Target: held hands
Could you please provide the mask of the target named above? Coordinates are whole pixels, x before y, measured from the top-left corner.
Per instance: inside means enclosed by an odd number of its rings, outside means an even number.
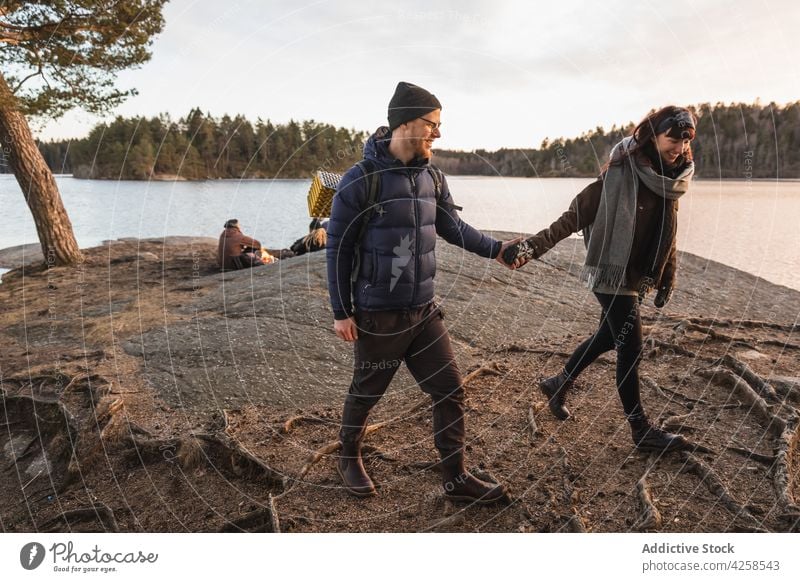
[[[337,336],[346,341],[351,342],[358,339],[357,327],[354,316],[349,318],[340,320],[334,320],[334,330]]]
[[[501,247],[500,251],[495,260],[504,266],[512,270],[518,269],[527,263],[529,259],[516,256],[516,249],[512,249],[524,240],[523,236],[504,242]],[[515,257],[512,262],[506,262],[505,258],[509,256],[513,253]]]

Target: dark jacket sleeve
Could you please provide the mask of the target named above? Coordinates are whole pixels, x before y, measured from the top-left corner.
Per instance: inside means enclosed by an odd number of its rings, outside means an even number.
[[[534,256],[538,258],[554,247],[557,243],[575,233],[582,230],[594,222],[600,202],[603,182],[599,179],[589,185],[574,198],[567,211],[547,228],[527,239],[534,247]]]
[[[488,236],[461,220],[454,207],[454,203],[446,180],[443,176],[441,200],[437,202],[436,228],[437,234],[449,243],[486,258],[495,258],[499,254],[502,242]]]
[[[329,295],[335,319],[345,319],[353,314],[351,281],[354,247],[360,226],[359,216],[367,202],[363,174],[358,167],[354,166],[342,177],[333,200],[330,220],[328,225],[326,253]]]
[[[665,263],[658,286],[659,288],[666,287],[670,289],[674,289],[676,280],[677,266],[677,239],[676,235],[673,239],[670,251]],[[678,213],[678,202],[676,201],[674,205],[674,212]],[[677,215],[674,219],[677,225]]]
[[[677,250],[674,242],[666,262],[659,284],[659,288],[664,287],[671,289],[675,287],[677,264]]]

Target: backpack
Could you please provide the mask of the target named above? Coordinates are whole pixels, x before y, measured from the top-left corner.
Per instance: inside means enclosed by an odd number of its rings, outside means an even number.
[[[365,158],[356,163],[366,180],[367,199],[360,225],[354,244],[353,265],[351,275],[351,282],[354,286],[360,270],[361,253],[360,255],[361,242],[366,232],[369,221],[375,209],[378,193],[380,189],[380,173],[375,166],[374,162]],[[436,205],[460,211],[464,209],[454,204],[442,202],[442,188],[443,176],[442,171],[431,164],[426,167],[434,182]]]

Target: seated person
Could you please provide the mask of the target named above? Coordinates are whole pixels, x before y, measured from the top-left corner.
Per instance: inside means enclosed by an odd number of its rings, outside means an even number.
[[[237,219],[229,219],[224,226],[225,230],[220,234],[217,256],[217,264],[221,270],[226,271],[253,267],[263,265],[260,242],[243,234],[241,230]]]
[[[311,252],[322,250],[326,249],[327,237],[327,232],[325,228],[320,227],[312,231],[307,235],[297,240],[291,245],[290,249],[294,254],[296,256]]]
[[[309,231],[310,233],[320,228],[327,230],[329,219],[313,218],[309,226]]]

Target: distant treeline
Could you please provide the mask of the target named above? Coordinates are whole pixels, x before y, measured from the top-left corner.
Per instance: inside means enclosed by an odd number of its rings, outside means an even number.
[[[186,179],[243,178],[305,178],[318,169],[341,172],[359,159],[366,133],[311,121],[275,125],[259,119],[254,125],[242,116],[215,118],[194,108],[186,118],[175,121],[164,115],[154,118],[117,119],[111,123],[96,126],[87,138],[69,141],[41,143],[40,147],[49,166],[57,173],[71,173],[80,178],[129,179],[145,180],[153,177],[178,176]],[[699,117],[698,133],[693,145],[698,178],[800,178],[800,101],[785,106],[752,104],[703,104],[692,108]],[[588,177],[596,175],[608,157],[611,147],[634,128],[630,125],[606,130],[599,127],[576,138],[544,140],[539,148],[468,152],[436,150],[435,163],[448,174],[533,177]]]
[[[366,133],[340,128],[313,121],[291,122],[277,125],[260,119],[254,124],[241,116],[214,118],[194,108],[185,118],[175,121],[164,115],[150,119],[117,117],[112,123],[97,125],[85,139],[40,144],[40,148],[50,168],[57,173],[70,173],[80,178],[147,180],[154,177],[175,176],[190,180],[225,178],[287,178],[308,177],[312,171],[319,168],[342,172],[360,159]]]
[[[697,135],[692,144],[697,176],[708,179],[719,178],[745,179],[756,178],[783,179],[800,178],[800,101],[785,106],[750,104],[714,105],[704,104],[691,108],[698,117]],[[632,123],[624,127],[612,127],[610,131],[599,127],[576,138],[568,139],[544,140],[538,149],[502,149],[491,153],[480,149],[470,153],[462,152],[437,151],[435,163],[447,173],[458,175],[491,175],[533,177],[589,177],[597,175],[601,166],[607,161],[611,148],[623,137],[630,134],[634,127]]]

